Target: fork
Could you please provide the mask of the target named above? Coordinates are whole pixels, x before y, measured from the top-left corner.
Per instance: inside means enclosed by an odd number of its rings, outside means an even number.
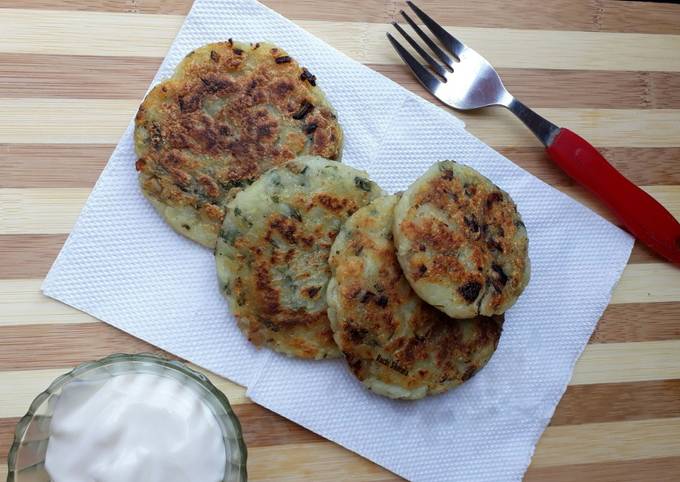
[[[551,160],[577,182],[586,188],[610,209],[627,230],[647,246],[673,263],[680,264],[680,223],[655,199],[622,175],[587,141],[570,130],[558,127],[529,108],[510,94],[503,84],[498,74],[486,59],[457,39],[410,1],[406,1],[408,5],[427,28],[435,40],[424,32],[408,14],[401,10],[400,14],[426,46],[427,50],[416,41],[396,22],[391,23],[423,61],[424,65],[388,32],[386,36],[401,58],[405,62],[422,85],[439,100],[456,109],[467,110],[490,106],[504,106],[525,124],[544,145]]]

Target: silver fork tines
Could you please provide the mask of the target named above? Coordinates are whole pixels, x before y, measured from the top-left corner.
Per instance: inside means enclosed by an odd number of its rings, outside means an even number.
[[[459,58],[463,52],[467,47],[450,34],[447,31],[410,1],[406,1],[407,4],[428,28],[439,41],[445,46],[455,55]]]
[[[407,41],[422,58],[426,61],[428,65],[440,75],[445,82],[447,70],[434,59],[406,32],[396,22],[392,22],[392,24],[395,28]],[[397,48],[394,40],[390,35],[389,37],[396,49]],[[425,35],[420,29],[418,29],[419,34]],[[405,54],[411,56],[406,50]]]
[[[402,16],[412,28],[418,35],[447,67],[452,71],[454,65],[454,61],[432,40],[420,28],[402,9],[400,12]]]
[[[494,105],[500,105],[508,108],[524,122],[544,144],[548,145],[558,131],[557,127],[531,110],[512,96],[505,88],[496,71],[482,56],[457,39],[410,1],[406,1],[409,7],[428,29],[434,39],[418,26],[412,18],[401,10],[401,15],[421,40],[434,55],[434,57],[398,24],[393,22],[394,27],[423,61],[425,65],[391,35],[387,32],[387,37],[401,58],[408,66],[423,86],[441,101],[455,108],[465,110]]]

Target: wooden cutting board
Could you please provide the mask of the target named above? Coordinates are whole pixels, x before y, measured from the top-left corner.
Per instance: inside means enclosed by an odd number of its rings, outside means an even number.
[[[6,477],[6,457],[15,424],[34,396],[59,374],[76,364],[115,352],[160,351],[82,313],[41,296],[38,287],[64,241],[89,192],[139,102],[190,7],[191,0],[0,0],[0,464],[0,481]],[[599,146],[613,164],[680,216],[680,5],[607,0],[514,0],[419,0],[419,4],[497,66],[510,91],[556,123],[570,127]],[[536,450],[526,478],[533,481],[680,481],[680,270],[670,266],[638,244],[591,341],[577,365],[572,380]],[[213,376],[235,406],[249,449],[250,480],[395,480],[394,474],[248,401],[242,388]],[[403,4],[393,0],[265,0],[266,4],[351,56],[429,99],[393,54],[383,35]],[[537,141],[505,111],[491,110],[462,116],[470,131],[524,168],[609,218],[600,206],[547,161]]]

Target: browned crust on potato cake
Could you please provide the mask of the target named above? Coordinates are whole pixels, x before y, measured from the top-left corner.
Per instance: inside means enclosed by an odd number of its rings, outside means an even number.
[[[342,133],[335,114],[312,77],[280,48],[264,43],[252,45],[229,41],[206,45],[192,52],[179,64],[173,77],[155,86],[149,93],[140,107],[136,117],[135,146],[139,158],[136,164],[144,194],[160,202],[176,208],[189,208],[196,211],[202,229],[210,230],[208,238],[215,238],[224,216],[224,206],[233,196],[235,191],[249,184],[266,170],[302,154],[314,154],[330,159],[339,159],[342,143]],[[196,238],[191,231],[197,227],[189,226],[182,234]]]
[[[378,186],[364,178],[365,173],[340,164],[316,157],[303,156],[267,172],[258,181],[241,192],[228,204],[224,227],[217,242],[216,257],[220,282],[239,327],[254,345],[268,347],[289,355],[305,358],[323,358],[340,356],[329,325],[325,293],[330,271],[328,260],[331,245],[344,221],[354,212],[381,193]]]
[[[407,277],[422,298],[453,316],[473,316],[477,314],[489,315],[502,313],[513,304],[528,282],[529,272],[528,245],[525,226],[510,196],[471,168],[449,161],[444,161],[434,166],[407,191],[409,206],[401,206],[401,213],[395,223],[395,234],[398,239],[399,259]],[[448,289],[445,299],[441,299],[442,288]]]
[[[380,198],[358,211],[349,219],[333,246],[330,261],[333,276],[328,294],[329,313],[336,342],[343,352],[352,372],[373,391],[395,398],[420,398],[428,394],[440,393],[464,382],[485,365],[497,346],[501,331],[503,316],[481,317],[465,320],[455,320],[420,300],[407,281],[396,257],[392,235],[394,197]]]

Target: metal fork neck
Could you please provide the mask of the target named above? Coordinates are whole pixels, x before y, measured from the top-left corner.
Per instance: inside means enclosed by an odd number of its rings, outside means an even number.
[[[501,103],[518,117],[533,133],[546,147],[550,146],[558,132],[560,128],[555,125],[532,110],[515,98],[510,95]]]

